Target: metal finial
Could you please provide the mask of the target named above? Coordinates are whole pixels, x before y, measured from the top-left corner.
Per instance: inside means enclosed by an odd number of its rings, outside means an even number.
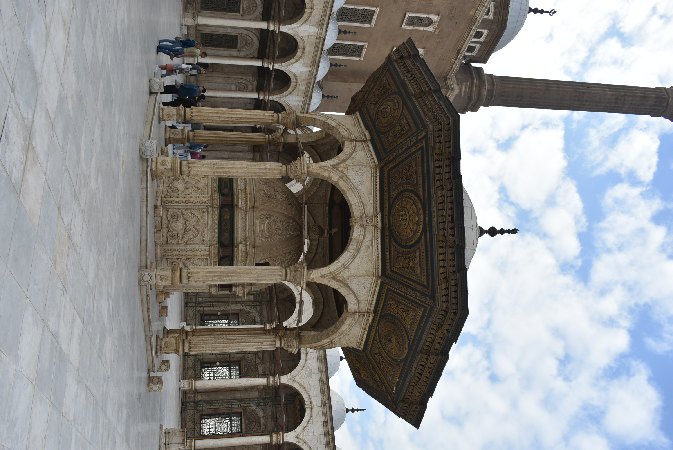
[[[341,35],[353,35],[357,34],[357,32],[348,30],[340,29],[338,29],[338,34]]]
[[[335,67],[339,68],[343,67],[347,67],[347,65],[342,64],[338,63],[334,63],[330,62],[330,67]]]
[[[346,408],[346,413],[350,413],[361,412],[366,411],[366,409],[356,408]]]
[[[339,97],[335,95],[330,95],[322,94],[322,99],[338,99]]]
[[[547,14],[551,16],[555,15],[557,11],[554,9],[548,11],[540,8],[535,8],[529,7],[529,15],[530,13],[537,14]]]
[[[486,230],[479,225],[479,237],[483,236],[484,234],[488,234],[489,236],[494,237],[497,235],[512,234],[517,234],[519,230],[517,228],[509,229],[502,229],[504,228],[497,229],[493,226],[492,226]]]

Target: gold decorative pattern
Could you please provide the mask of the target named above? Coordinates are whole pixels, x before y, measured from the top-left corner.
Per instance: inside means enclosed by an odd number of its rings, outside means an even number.
[[[391,222],[391,230],[397,242],[402,245],[410,245],[415,243],[420,237],[424,227],[423,210],[420,200],[416,195],[408,191],[404,191],[393,200],[390,214]]]

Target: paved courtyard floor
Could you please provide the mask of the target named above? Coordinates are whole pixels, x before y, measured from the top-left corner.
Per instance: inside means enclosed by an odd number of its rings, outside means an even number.
[[[148,80],[160,58],[153,52],[158,38],[179,35],[180,0],[0,0],[0,449],[118,449],[141,450],[157,448],[164,396],[147,392],[147,364],[137,280],[140,233],[140,182],[141,162],[138,153],[148,99]]]

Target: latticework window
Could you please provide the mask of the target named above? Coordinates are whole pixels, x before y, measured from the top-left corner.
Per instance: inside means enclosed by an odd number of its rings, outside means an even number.
[[[222,435],[242,433],[242,420],[241,413],[228,413],[224,414],[201,416],[201,436]]]
[[[200,41],[204,47],[208,47],[228,49],[238,49],[239,42],[239,38],[238,34],[225,34],[205,33],[201,33],[201,37]]]
[[[432,26],[434,22],[432,18],[427,17],[423,16],[408,16],[405,21],[405,25],[409,27],[423,28],[427,28]]]
[[[240,363],[236,362],[229,362],[221,363],[217,362],[215,363],[202,363],[201,368],[201,378],[205,380],[234,379],[240,378]]]
[[[366,48],[366,44],[362,43],[336,42],[328,51],[329,56],[339,58],[359,59],[363,59],[365,50]]]
[[[240,325],[239,314],[235,313],[220,313],[218,314],[201,314],[201,318],[200,323],[203,326],[236,326]]]
[[[201,10],[206,11],[212,11],[228,13],[236,13],[240,14],[241,10],[241,0],[201,0],[200,4]]]
[[[440,17],[436,15],[428,14],[411,13],[407,13],[402,24],[402,28],[411,29],[418,29],[426,31],[434,31],[437,29],[438,23]]]
[[[376,8],[349,6],[342,6],[337,12],[337,21],[341,23],[366,26],[373,26],[378,12]]]

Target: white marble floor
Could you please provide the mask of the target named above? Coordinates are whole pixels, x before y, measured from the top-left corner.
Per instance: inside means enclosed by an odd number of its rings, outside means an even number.
[[[158,38],[179,34],[180,0],[0,0],[0,449],[118,449],[141,450],[157,448],[162,412],[162,395],[146,392],[146,359],[137,282],[139,230],[140,161],[138,152],[147,101],[147,81],[159,59],[153,50]]]

